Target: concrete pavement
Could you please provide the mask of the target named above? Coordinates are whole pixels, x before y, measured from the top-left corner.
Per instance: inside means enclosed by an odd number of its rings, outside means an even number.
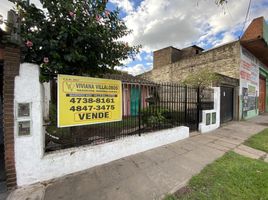
[[[92,168],[82,172],[60,178],[44,184],[36,190],[38,198],[35,196],[29,197],[28,200],[34,199],[57,200],[61,199],[68,200],[123,200],[137,200],[162,199],[166,194],[174,192],[186,184],[192,176],[199,173],[205,166],[221,156],[227,151],[237,148],[242,142],[252,135],[255,134],[268,127],[268,115],[264,115],[256,117],[252,120],[239,122],[230,122],[215,131],[205,134],[199,135],[151,150],[124,158],[107,164]],[[15,193],[9,199],[25,199]]]
[[[266,152],[255,149],[242,144],[243,145],[239,145],[236,149],[235,147],[234,152],[235,152],[241,155],[254,159],[261,159],[267,162],[265,159],[267,157],[267,153]]]

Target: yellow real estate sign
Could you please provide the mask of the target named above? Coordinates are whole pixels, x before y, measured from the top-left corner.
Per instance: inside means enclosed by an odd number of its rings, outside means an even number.
[[[85,125],[109,122],[118,121],[122,120],[122,85],[121,81],[115,80],[103,79],[87,77],[64,75],[58,75],[58,127],[65,127],[72,126]]]

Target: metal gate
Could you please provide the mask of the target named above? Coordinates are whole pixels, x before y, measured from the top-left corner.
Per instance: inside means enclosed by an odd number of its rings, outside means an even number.
[[[184,103],[185,107],[185,121],[186,125],[191,129],[189,130],[198,130],[198,126],[200,121],[200,99],[199,90],[198,88],[186,87],[185,90],[185,99]]]
[[[227,87],[223,86],[225,87],[221,87],[221,97],[220,115],[221,123],[224,123],[233,120],[233,88],[231,87]]]
[[[117,139],[134,135],[150,134],[150,132],[182,126],[188,126],[192,132],[193,131],[198,130],[198,125],[201,120],[202,109],[206,110],[213,109],[213,100],[214,98],[213,89],[205,88],[202,89],[188,86],[169,83],[134,82],[130,82],[123,81],[123,87],[124,89],[122,107],[124,107],[122,121],[108,123],[96,124],[85,126],[70,127],[58,129],[55,124],[56,120],[47,125],[46,130],[46,151],[52,151],[58,149],[62,149],[87,144],[94,145],[103,143]],[[56,118],[56,105],[51,104],[52,119]]]

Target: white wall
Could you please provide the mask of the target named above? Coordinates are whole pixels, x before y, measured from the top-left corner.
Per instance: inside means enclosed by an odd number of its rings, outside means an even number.
[[[199,131],[202,133],[206,133],[216,129],[219,128],[220,124],[220,87],[213,87],[214,91],[214,109],[212,110],[203,110],[202,113],[202,121],[199,125]],[[214,113],[212,112],[216,112],[216,123],[214,124],[206,125],[206,114],[209,113]]]
[[[248,91],[248,96],[252,96],[254,97],[259,96],[259,68],[262,66],[264,66],[255,56],[246,49],[241,46],[240,53],[240,57],[241,61],[240,62],[240,88],[239,95],[242,95],[242,88],[246,88],[248,89],[250,85],[253,89],[254,87],[254,91]]]
[[[133,136],[112,142],[95,146],[86,146],[77,148],[73,148],[54,152],[48,154],[44,154],[44,141],[43,118],[43,94],[44,90],[42,86],[39,82],[39,67],[36,65],[26,63],[21,65],[19,75],[15,80],[15,103],[30,102],[32,108],[31,112],[32,128],[32,132],[30,136],[19,136],[15,132],[15,158],[17,178],[17,182],[18,186],[30,184],[51,179],[86,169],[98,165],[102,164],[133,154],[173,142],[189,137],[189,127],[178,127],[170,129],[142,135],[141,137],[137,136]],[[15,130],[17,128],[15,124]]]

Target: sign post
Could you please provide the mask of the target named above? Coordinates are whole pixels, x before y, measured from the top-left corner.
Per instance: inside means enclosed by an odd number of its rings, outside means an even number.
[[[102,123],[118,121],[122,121],[122,85],[121,81],[117,80],[103,79],[87,77],[64,75],[58,75],[58,127],[67,127]]]

